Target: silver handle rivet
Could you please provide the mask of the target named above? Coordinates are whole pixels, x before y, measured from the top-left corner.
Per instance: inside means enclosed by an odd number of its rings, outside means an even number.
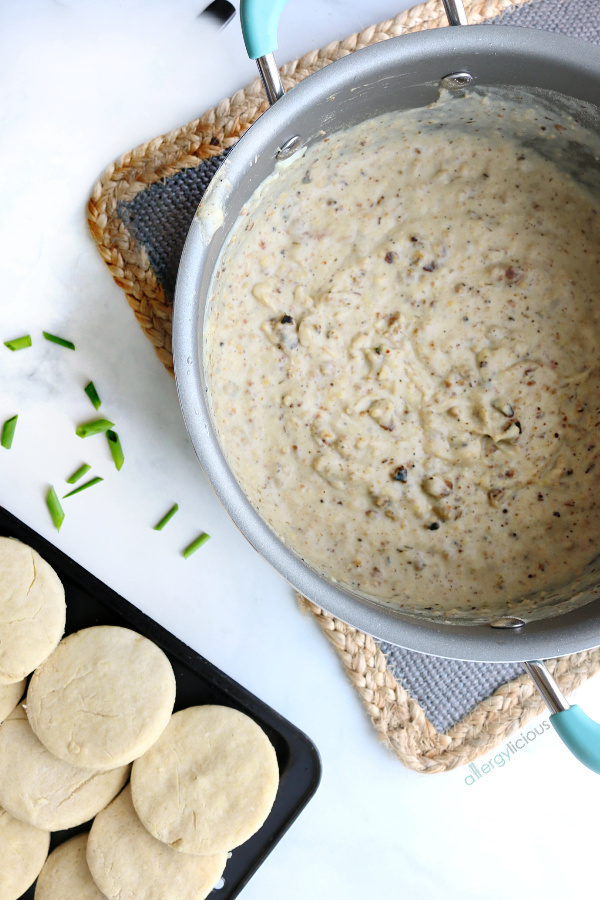
[[[440,82],[441,86],[450,90],[454,90],[465,87],[471,84],[474,79],[472,75],[466,72],[460,72],[454,73],[442,77]]]
[[[298,148],[301,142],[301,139],[299,135],[295,135],[287,140],[277,151],[276,155],[278,159],[283,160],[289,158]]]
[[[516,617],[510,617],[506,616],[498,619],[491,623],[490,622],[490,627],[494,628],[511,629],[516,629],[521,627],[526,624],[524,620]]]

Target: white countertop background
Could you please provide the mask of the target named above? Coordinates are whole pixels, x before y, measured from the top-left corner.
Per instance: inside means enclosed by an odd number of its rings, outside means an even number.
[[[472,786],[465,783],[468,770],[427,777],[408,771],[381,745],[336,657],[316,623],[300,614],[292,590],[248,545],[220,507],[199,466],[184,427],[173,382],[157,358],[88,234],[85,206],[93,185],[105,166],[124,151],[192,119],[254,78],[256,68],[244,56],[238,18],[221,33],[197,17],[204,0],[5,0],[0,5],[0,241],[2,264],[0,332],[0,420],[20,414],[12,451],[0,450],[0,503],[305,731],[320,748],[324,774],[318,793],[243,892],[244,900],[404,898],[411,900],[505,900],[511,896],[556,898],[588,896],[596,871],[597,819],[600,779],[573,760],[550,730]],[[399,0],[295,0],[283,12],[278,58],[281,62],[391,16],[410,4]],[[116,423],[127,461],[118,474],[103,439],[81,441],[74,426],[95,416],[82,387],[92,378],[103,401],[101,412]],[[43,499],[50,482],[62,493],[65,478],[84,460],[106,481],[63,505],[68,514],[60,534],[54,530]],[[577,701],[600,720],[600,678],[582,687]],[[187,562],[179,551],[203,529],[213,539]],[[75,341],[75,354],[42,340],[42,328]],[[13,355],[1,343],[28,332],[34,347]],[[181,511],[161,534],[151,528],[175,500]]]

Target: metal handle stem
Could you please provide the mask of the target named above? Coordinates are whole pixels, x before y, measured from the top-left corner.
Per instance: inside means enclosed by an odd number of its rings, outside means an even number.
[[[540,661],[523,662],[525,667],[548,707],[553,714],[570,709],[570,705],[560,690],[556,682],[549,672],[544,663]]]
[[[449,25],[451,26],[468,25],[468,21],[462,0],[443,0],[445,10]]]
[[[271,106],[284,95],[284,90],[280,75],[273,53],[269,53],[256,59],[257,66],[265,89],[268,101]]]

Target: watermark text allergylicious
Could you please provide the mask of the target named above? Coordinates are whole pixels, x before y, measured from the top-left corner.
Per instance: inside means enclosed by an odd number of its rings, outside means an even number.
[[[543,720],[533,728],[521,735],[513,741],[508,741],[505,749],[501,750],[487,761],[478,765],[473,763],[468,766],[469,773],[465,778],[465,784],[469,786],[473,784],[494,769],[503,767],[512,760],[513,756],[520,750],[525,748],[528,744],[535,740],[538,735],[542,735],[552,728],[548,719]]]

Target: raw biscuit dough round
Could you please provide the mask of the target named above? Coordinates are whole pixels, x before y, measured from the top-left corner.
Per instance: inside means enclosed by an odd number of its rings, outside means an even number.
[[[179,853],[152,837],[140,822],[132,804],[130,785],[95,819],[88,839],[87,860],[93,879],[108,900],[129,897],[139,900],[204,900],[212,890],[223,873],[227,859],[226,853],[200,857]]]
[[[38,829],[16,819],[0,807],[0,900],[17,900],[33,883],[39,874],[47,857],[50,843],[50,832]]]
[[[130,766],[125,766],[115,769],[97,771],[72,765],[51,754],[38,739],[31,728],[23,706],[19,705],[0,727],[0,804],[13,816],[36,827],[53,831],[74,827],[87,821],[108,805],[127,782]]]
[[[49,564],[34,550],[15,539],[0,537],[0,684],[9,684],[20,681],[42,663],[56,647],[64,632],[66,612],[64,589],[60,580]]]
[[[9,684],[0,684],[0,724],[15,709],[25,690],[26,683],[26,679]]]
[[[163,651],[148,639],[131,630],[115,626],[93,626],[70,635],[63,640],[52,655],[32,676],[27,697],[27,714],[34,732],[50,752],[73,765],[99,769],[115,768],[127,764],[145,752],[156,740],[169,722],[175,699],[175,677],[170,663]]]
[[[88,834],[84,833],[76,836],[60,845],[51,853],[43,867],[38,879],[35,892],[35,900],[105,900],[104,896],[93,881],[86,859],[86,851]]]
[[[208,705],[188,708],[173,715],[168,726],[154,746],[133,764],[131,780],[133,804],[142,822],[153,836],[181,852],[197,855],[211,854],[235,848],[252,836],[263,824],[274,803],[279,781],[279,772],[275,751],[262,729],[249,716],[228,707]]]

